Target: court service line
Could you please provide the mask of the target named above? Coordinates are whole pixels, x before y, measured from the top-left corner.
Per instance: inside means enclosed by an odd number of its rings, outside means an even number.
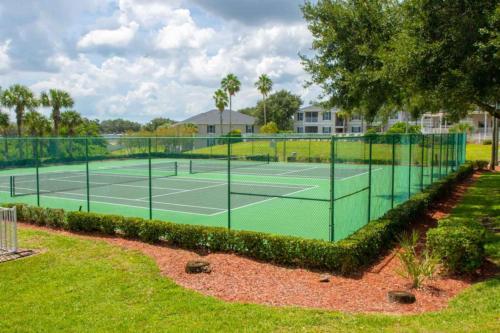
[[[369,171],[367,171],[365,172],[351,176],[343,178],[338,179],[338,181],[342,181],[356,177],[366,174],[369,174]],[[379,168],[377,169],[373,169],[372,172],[383,170],[383,168]]]
[[[190,192],[192,192],[205,189],[217,187],[221,186],[225,186],[227,184],[216,184],[218,185],[213,185],[202,187],[190,189],[185,189],[180,191],[169,193],[154,195],[151,197],[159,197],[173,195],[181,193]],[[139,198],[143,200],[150,198],[149,197],[149,196],[147,197]]]
[[[249,204],[234,208],[231,208],[231,212],[238,210],[242,208],[246,208],[255,205],[260,204],[277,199],[279,198],[277,197],[273,198],[270,198],[263,200],[255,202]],[[296,191],[283,195],[284,196],[288,196],[299,193],[305,191],[310,190],[310,188],[306,188]],[[228,211],[227,209],[222,212],[216,213],[214,213],[208,216],[214,216],[219,215],[223,213],[225,213]]]

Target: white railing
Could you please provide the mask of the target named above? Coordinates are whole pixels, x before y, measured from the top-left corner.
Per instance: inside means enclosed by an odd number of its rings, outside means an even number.
[[[10,253],[14,253],[18,251],[17,242],[17,223],[16,208],[6,208],[0,207],[0,254]]]

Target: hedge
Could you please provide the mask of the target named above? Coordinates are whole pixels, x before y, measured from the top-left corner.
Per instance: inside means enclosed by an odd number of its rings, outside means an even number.
[[[432,229],[427,232],[427,246],[441,262],[447,272],[452,274],[471,273],[481,266],[485,258],[485,252],[484,248],[485,242],[486,230],[481,224],[474,220],[466,218],[448,218],[438,222],[437,228]]]
[[[228,230],[224,228],[180,224],[138,218],[82,212],[64,212],[59,209],[33,207],[23,204],[9,204],[17,207],[19,220],[29,223],[75,231],[91,232],[136,239],[151,243],[165,242],[182,248],[235,253],[252,258],[278,264],[326,270],[343,274],[350,274],[360,270],[364,266],[371,263],[378,258],[381,252],[391,247],[398,235],[413,221],[419,218],[434,201],[448,194],[459,181],[471,175],[473,171],[473,165],[469,164],[459,168],[457,172],[437,181],[422,192],[415,195],[405,202],[386,213],[382,218],[371,222],[347,238],[336,242],[331,242],[255,232]]]

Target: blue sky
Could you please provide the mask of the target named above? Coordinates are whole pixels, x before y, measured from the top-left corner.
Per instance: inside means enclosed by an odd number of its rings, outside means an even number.
[[[304,88],[304,82],[308,77],[300,63],[298,53],[307,53],[311,44],[311,36],[301,15],[299,7],[301,0],[84,0],[77,1],[56,0],[1,0],[0,5],[0,87],[5,88],[14,83],[25,84],[37,93],[54,87],[70,91],[76,102],[75,109],[90,118],[106,119],[120,117],[141,122],[160,116],[181,120],[194,114],[213,108],[212,94],[225,74],[232,72],[239,76],[243,90],[233,99],[235,109],[254,105],[260,97],[252,84],[261,73],[267,73],[275,83],[275,89],[287,89],[301,96],[306,104],[318,95],[316,88]]]

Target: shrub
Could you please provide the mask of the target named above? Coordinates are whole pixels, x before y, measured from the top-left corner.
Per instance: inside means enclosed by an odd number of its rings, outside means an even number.
[[[490,145],[492,144],[492,140],[490,139],[486,139],[482,141],[482,144],[485,145]]]
[[[427,245],[433,252],[441,262],[446,270],[450,273],[470,273],[479,268],[484,260],[485,229],[476,222],[471,220],[457,219],[448,219],[440,222],[437,228],[432,229],[427,232]]]
[[[52,226],[61,226],[71,231],[98,232],[111,235],[115,234],[152,243],[164,242],[188,249],[202,249],[214,251],[234,252],[248,257],[284,265],[291,265],[314,269],[324,269],[345,274],[353,273],[378,258],[381,252],[391,247],[394,241],[410,222],[420,217],[433,201],[450,192],[457,181],[470,175],[473,171],[472,165],[468,165],[459,168],[457,172],[437,181],[421,193],[415,195],[406,202],[386,213],[381,219],[372,221],[346,239],[335,242],[331,242],[247,231],[234,231],[223,228],[180,224],[161,221],[153,221],[137,218],[82,212],[68,212],[64,214],[62,210],[38,208],[23,204],[8,204],[17,207],[19,220],[31,223]]]
[[[439,260],[426,248],[420,257],[417,253],[417,247],[419,236],[418,232],[414,230],[411,234],[405,234],[400,239],[400,243],[402,250],[398,253],[398,257],[402,265],[402,269],[398,269],[396,272],[402,276],[411,280],[412,288],[420,288],[424,281],[434,276],[437,266]]]
[[[474,168],[481,170],[486,169],[489,164],[489,161],[481,160],[477,160],[473,162]]]

